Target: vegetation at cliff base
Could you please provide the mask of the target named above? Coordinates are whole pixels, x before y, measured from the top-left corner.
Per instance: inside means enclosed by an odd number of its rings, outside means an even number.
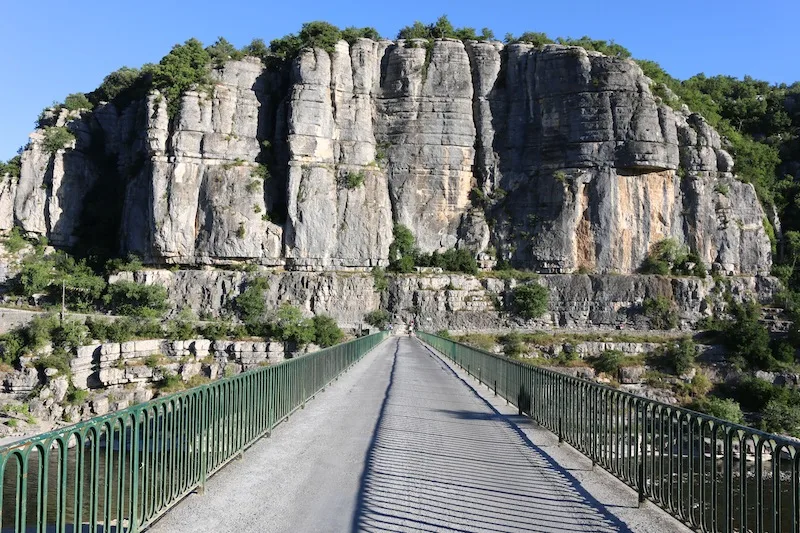
[[[466,249],[450,249],[440,253],[436,251],[429,253],[424,253],[418,250],[413,233],[405,226],[401,224],[395,224],[393,230],[393,241],[389,249],[390,271],[401,273],[408,273],[413,271],[415,267],[428,268],[439,268],[447,272],[460,272],[474,275],[478,273],[477,263],[472,253]]]
[[[532,282],[516,286],[511,293],[510,306],[513,313],[527,320],[537,318],[542,315],[547,311],[549,296],[549,292],[546,287],[535,282]]]

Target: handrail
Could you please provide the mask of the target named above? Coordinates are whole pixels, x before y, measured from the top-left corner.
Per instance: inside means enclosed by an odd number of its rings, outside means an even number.
[[[705,532],[798,532],[800,527],[800,444],[795,440],[767,433],[683,408],[652,400],[589,381],[541,368],[420,331],[419,338],[482,382],[542,426],[557,434],[560,442],[566,442],[638,492],[640,502],[650,500],[689,526]]]
[[[388,333],[381,332],[274,365],[255,369],[20,441],[0,448],[0,531],[28,532],[111,531],[140,532],[192,491],[204,488],[207,479],[263,436],[269,436],[272,429],[383,340]]]

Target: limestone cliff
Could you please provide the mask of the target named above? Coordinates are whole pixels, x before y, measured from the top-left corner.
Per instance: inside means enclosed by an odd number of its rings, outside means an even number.
[[[373,41],[361,38],[351,46],[341,41],[331,54],[319,49],[303,51],[288,69],[265,69],[257,58],[232,61],[213,72],[213,87],[183,94],[177,119],[169,120],[165,99],[156,93],[123,105],[106,104],[84,114],[63,114],[51,120],[72,130],[77,140],[52,154],[45,149],[38,129],[24,153],[20,182],[0,186],[0,230],[15,225],[64,247],[78,243],[88,216],[85,198],[113,180],[123,209],[117,218],[121,252],[138,252],[150,263],[213,264],[241,261],[309,270],[386,265],[395,221],[410,227],[423,251],[468,247],[477,253],[492,249],[516,266],[548,273],[593,272],[635,273],[653,243],[671,237],[695,250],[704,262],[727,274],[765,274],[771,267],[770,244],[762,223],[765,217],[752,186],[736,179],[733,161],[718,134],[698,115],[669,108],[651,93],[650,82],[635,63],[572,47],[437,40],[429,51],[424,41]]]

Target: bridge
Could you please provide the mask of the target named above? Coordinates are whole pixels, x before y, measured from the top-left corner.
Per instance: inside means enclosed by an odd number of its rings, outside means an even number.
[[[757,431],[530,366],[420,332],[420,339],[381,333],[282,364],[236,376],[0,449],[0,471],[4,476],[2,531],[311,532],[445,531],[450,532],[654,532],[691,531],[684,524],[706,531],[798,531],[798,455],[793,443]]]

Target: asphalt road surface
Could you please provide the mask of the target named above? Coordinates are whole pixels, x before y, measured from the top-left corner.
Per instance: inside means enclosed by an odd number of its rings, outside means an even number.
[[[515,414],[485,388],[452,367],[412,337],[391,337],[273,433],[208,481],[204,495],[192,494],[149,529],[153,532],[290,532],[294,533],[381,532],[664,532],[689,531],[652,505],[637,509],[635,493],[601,470],[592,471],[590,462],[566,446],[558,446],[554,436]]]

